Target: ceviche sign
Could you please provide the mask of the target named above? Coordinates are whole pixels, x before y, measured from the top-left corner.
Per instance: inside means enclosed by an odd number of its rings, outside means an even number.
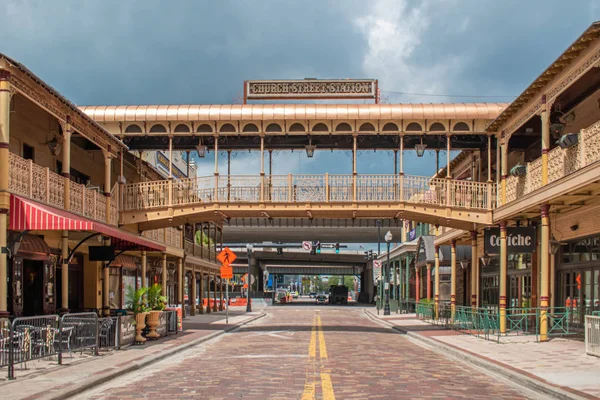
[[[536,245],[536,230],[532,227],[507,227],[507,247],[508,253],[531,253],[535,251]],[[500,254],[500,228],[485,228],[484,243],[484,251],[489,254]]]
[[[377,89],[377,80],[342,79],[328,80],[307,79],[305,80],[255,80],[245,81],[244,86],[245,100],[285,99],[376,99]]]

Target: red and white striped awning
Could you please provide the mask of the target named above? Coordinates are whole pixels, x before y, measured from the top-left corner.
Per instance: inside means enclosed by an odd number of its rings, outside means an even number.
[[[15,195],[11,195],[11,205],[9,223],[9,230],[22,231],[53,231],[58,230],[98,232],[104,236],[108,236],[112,238],[111,245],[118,249],[122,249],[156,251],[162,252],[166,251],[166,247],[129,232],[104,224],[87,219],[72,213],[35,202]]]

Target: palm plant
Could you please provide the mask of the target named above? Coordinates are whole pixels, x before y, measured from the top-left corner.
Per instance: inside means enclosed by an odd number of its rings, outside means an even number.
[[[148,305],[147,292],[148,294],[148,288],[140,288],[136,290],[131,286],[128,285],[126,295],[126,308],[134,313],[134,315],[141,313],[150,311],[150,307]]]
[[[161,311],[165,309],[167,301],[167,297],[162,295],[162,286],[159,284],[154,284],[147,290],[148,300],[148,306],[153,310]]]

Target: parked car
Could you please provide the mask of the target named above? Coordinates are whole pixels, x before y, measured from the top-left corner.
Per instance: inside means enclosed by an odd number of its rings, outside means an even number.
[[[316,296],[316,304],[326,304],[328,303],[328,299],[327,295],[323,294],[320,294]]]
[[[309,298],[315,298],[317,297],[317,293],[315,292],[311,292],[313,293],[309,293]]]
[[[296,292],[292,292],[292,296],[294,299],[298,299],[299,295],[298,291],[294,291]]]

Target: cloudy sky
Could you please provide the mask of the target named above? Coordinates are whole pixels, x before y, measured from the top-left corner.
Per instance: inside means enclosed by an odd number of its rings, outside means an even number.
[[[3,0],[0,10],[0,51],[20,61],[78,105],[166,104],[199,104],[240,102],[244,79],[303,78],[378,78],[384,102],[436,102],[509,101],[519,93],[595,20],[600,19],[600,0],[432,0],[426,1],[404,0],[116,0]],[[303,172],[351,173],[351,159],[347,154],[322,151],[309,161],[302,154],[282,155],[274,158],[274,173]],[[391,154],[360,154],[358,161],[359,173],[388,173],[394,171]],[[406,154],[406,173],[429,175],[434,172],[433,154],[418,160],[412,154]],[[232,162],[232,174],[258,171],[260,163],[256,154],[238,154]],[[212,173],[211,161],[200,164],[200,173]]]

